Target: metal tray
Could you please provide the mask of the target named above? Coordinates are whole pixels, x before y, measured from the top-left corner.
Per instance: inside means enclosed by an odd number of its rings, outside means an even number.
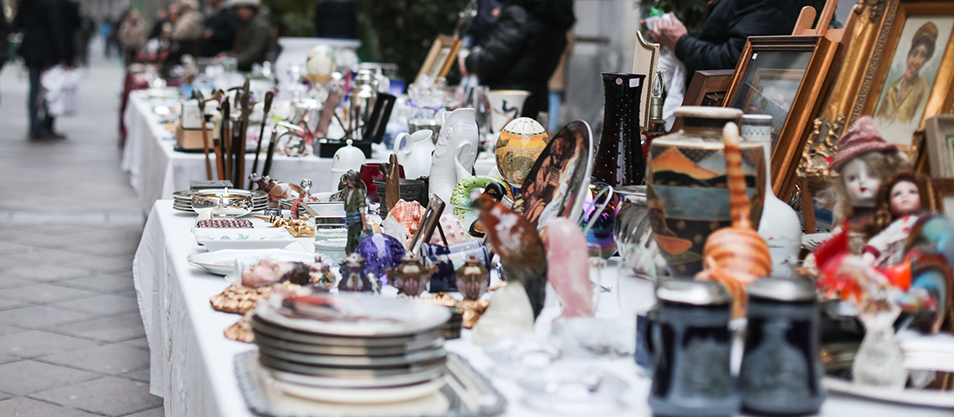
[[[465,359],[453,353],[448,354],[445,373],[446,385],[437,392],[422,398],[398,403],[376,404],[371,405],[337,404],[314,401],[289,395],[278,389],[271,376],[259,363],[257,350],[237,354],[234,363],[240,388],[251,411],[260,416],[277,417],[326,417],[331,416],[352,417],[487,417],[502,414],[506,408],[506,400],[487,379],[473,369]]]

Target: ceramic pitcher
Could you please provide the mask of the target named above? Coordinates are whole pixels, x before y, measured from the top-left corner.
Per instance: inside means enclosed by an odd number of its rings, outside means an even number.
[[[395,140],[395,144],[394,148],[399,159],[399,163],[404,169],[406,178],[413,179],[428,176],[432,160],[432,156],[435,146],[431,139],[433,132],[425,129],[410,134],[406,133],[400,133]]]

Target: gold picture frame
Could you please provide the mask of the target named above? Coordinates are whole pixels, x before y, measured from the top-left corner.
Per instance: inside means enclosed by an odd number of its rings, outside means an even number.
[[[722,106],[740,108],[746,113],[769,114],[773,116],[773,151],[771,159],[773,192],[786,201],[795,187],[796,170],[798,158],[808,138],[810,121],[815,117],[823,101],[819,99],[828,81],[828,75],[838,51],[838,44],[822,36],[762,36],[749,37],[735,70],[732,80]],[[752,106],[758,96],[761,106]]]
[[[636,44],[634,52],[633,68],[632,73],[645,75],[645,79],[646,85],[643,86],[641,96],[641,106],[639,110],[639,124],[641,129],[645,129],[648,125],[652,94],[653,87],[655,83],[654,77],[657,66],[660,48],[660,44],[650,42],[643,36],[641,32],[636,31]]]
[[[445,77],[455,62],[456,55],[460,48],[461,44],[461,40],[456,37],[448,35],[439,35],[435,40],[431,47],[425,60],[415,79],[415,82],[419,81],[422,75],[427,74],[431,79],[435,79]]]
[[[910,134],[902,138],[889,134],[885,139],[900,144],[905,152],[918,145],[917,133],[922,130],[927,119],[938,114],[951,112],[954,99],[952,79],[954,75],[954,39],[950,28],[954,23],[954,0],[864,0],[855,5],[845,29],[845,38],[848,43],[840,69],[819,115],[813,122],[811,135],[803,151],[797,174],[817,188],[828,182],[828,161],[836,154],[838,138],[862,115],[876,115],[885,91],[893,83],[890,68],[911,49],[909,36],[919,28],[919,20],[943,19],[946,30],[939,30],[932,61],[936,61],[937,67],[933,82],[916,126],[910,127]]]

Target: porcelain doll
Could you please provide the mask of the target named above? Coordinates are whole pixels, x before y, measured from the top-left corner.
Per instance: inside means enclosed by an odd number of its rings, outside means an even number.
[[[885,141],[874,125],[872,117],[863,116],[838,140],[838,150],[830,165],[830,170],[835,174],[831,184],[822,197],[823,205],[832,209],[834,214],[833,225],[837,225],[835,233],[846,220],[849,228],[849,246],[852,254],[860,255],[867,239],[881,231],[872,228],[876,206],[876,198],[881,183],[888,177],[897,172],[908,168],[908,162],[895,145]]]
[[[902,171],[892,177],[881,186],[878,195],[878,208],[874,218],[875,226],[883,230],[870,239],[864,249],[863,257],[865,261],[881,268],[889,267],[898,264],[902,259],[905,243],[920,215],[923,210],[921,182],[916,174],[910,171]]]

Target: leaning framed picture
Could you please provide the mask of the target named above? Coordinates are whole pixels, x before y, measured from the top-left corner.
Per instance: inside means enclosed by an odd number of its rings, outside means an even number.
[[[927,153],[931,176],[937,178],[954,178],[954,115],[949,114],[935,116],[926,120],[926,143],[923,145],[922,154]]]
[[[782,198],[787,199],[793,188],[798,159],[807,140],[810,129],[810,121],[817,113],[821,104],[819,98],[828,78],[828,74],[837,52],[837,44],[822,36],[765,36],[749,38],[743,51],[726,94],[723,106],[741,109],[745,114],[765,114],[773,116],[773,152],[771,158],[773,191]]]
[[[456,55],[461,45],[461,40],[453,36],[445,35],[439,35],[435,40],[415,80],[416,83],[421,76],[426,74],[432,79],[446,76],[455,61]]]

